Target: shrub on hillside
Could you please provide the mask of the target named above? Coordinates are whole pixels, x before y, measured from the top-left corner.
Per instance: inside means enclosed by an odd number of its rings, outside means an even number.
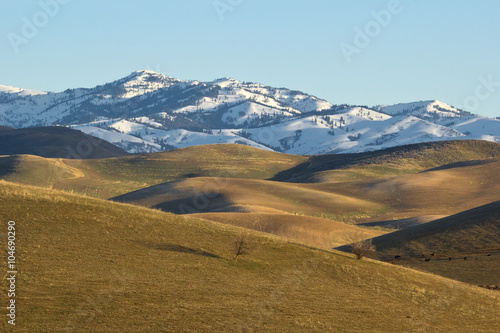
[[[352,252],[353,253],[355,254],[357,259],[361,259],[365,257],[369,256],[375,253],[375,248],[373,244],[372,243],[371,239],[367,239],[361,241],[355,242],[351,244]]]

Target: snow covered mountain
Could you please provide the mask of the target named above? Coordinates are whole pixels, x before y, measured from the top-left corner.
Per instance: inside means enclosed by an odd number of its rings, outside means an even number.
[[[442,118],[457,118],[471,115],[470,113],[453,107],[437,100],[430,101],[425,101],[409,103],[403,103],[387,106],[380,106],[373,108],[376,110],[390,115],[397,116],[403,115],[414,116],[427,120],[438,120]]]
[[[239,143],[272,150],[295,154],[313,154],[370,151],[404,144],[453,139],[478,139],[500,142],[500,120],[477,116],[435,100],[369,108],[365,106],[333,105],[324,100],[304,93],[283,88],[275,88],[255,83],[242,82],[228,78],[207,82],[178,80],[152,71],[140,70],[116,81],[92,88],[71,89],[56,93],[27,90],[6,86],[0,86],[0,125],[10,126],[18,128],[36,126],[61,125],[71,127],[113,143],[129,152],[150,152],[211,143]]]

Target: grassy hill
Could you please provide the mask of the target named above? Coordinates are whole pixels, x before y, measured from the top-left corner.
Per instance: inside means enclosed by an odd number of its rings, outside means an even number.
[[[108,142],[88,135],[80,131],[64,127],[45,127],[14,129],[7,129],[0,130],[0,155],[28,154],[51,158],[66,158],[87,159],[116,157],[129,155],[128,153]]]
[[[500,285],[500,201],[499,201],[441,219],[374,238],[373,242],[377,249],[378,257],[384,260],[392,260],[395,255],[401,255],[401,259],[397,261],[406,266],[427,271],[477,285]],[[432,260],[426,262],[425,258]],[[431,256],[432,252],[436,256]]]
[[[60,162],[73,169],[78,169],[83,176],[69,178],[62,176],[50,182],[50,186],[58,189],[72,191],[99,198],[109,198],[162,183],[194,177],[216,177],[223,178],[266,179],[321,182],[328,184],[366,180],[381,179],[393,176],[412,174],[449,163],[483,159],[493,156],[500,156],[500,144],[478,141],[453,141],[423,144],[392,148],[384,151],[360,154],[312,156],[308,157],[275,153],[241,145],[211,145],[192,147],[158,153],[116,158],[81,160],[61,160]],[[16,181],[27,178],[29,169],[35,173],[39,172],[39,161],[34,161],[34,166],[30,168],[28,160],[23,160],[23,177],[15,177],[16,168],[0,168],[0,174],[5,180]]]
[[[364,220],[358,219],[358,222],[370,222],[391,220],[397,220],[414,217],[432,215],[449,215],[496,201],[500,196],[500,157],[483,160],[473,161],[451,165],[437,169],[415,174],[353,182],[314,184],[310,185],[317,190],[330,191],[342,195],[370,201],[386,207],[386,211],[373,217]]]
[[[31,332],[86,331],[103,332],[219,332],[250,331],[294,332],[329,331],[372,332],[498,332],[500,325],[498,318],[499,296],[497,292],[475,287],[440,277],[370,260],[359,261],[348,255],[329,252],[287,242],[273,236],[252,232],[246,237],[253,250],[236,261],[231,260],[233,243],[242,230],[235,227],[180,217],[165,213],[56,191],[0,182],[0,214],[4,221],[16,220],[16,246],[18,265],[16,330]],[[6,282],[0,286],[0,298],[3,304],[7,303]],[[11,331],[5,320],[1,320],[0,331]]]
[[[320,213],[331,214],[362,214],[381,209],[383,207],[368,201],[315,189],[307,184],[299,184],[250,179],[240,179],[236,178],[226,179],[198,177],[162,184],[132,192],[112,199],[121,202],[132,203],[148,207],[152,207],[179,214],[211,212],[249,212],[262,213],[275,212],[313,216]]]
[[[202,177],[184,179],[138,190],[115,198],[116,201],[132,203],[176,213],[239,212],[264,213],[285,213],[321,217],[348,223],[365,224],[373,222],[414,218],[423,219],[427,216],[446,216],[492,202],[500,198],[500,158],[494,158],[485,160],[473,161],[415,174],[393,177],[351,182],[306,184],[247,179]]]
[[[71,167],[65,163],[64,159],[50,159],[32,155],[8,155],[6,156],[0,156],[0,179],[2,179],[21,184],[50,187],[59,182],[64,180],[77,179],[85,176],[79,169]]]
[[[362,228],[344,223],[315,217],[302,216],[286,214],[240,213],[203,213],[189,215],[196,218],[232,225],[285,237],[292,240],[318,247],[329,248],[340,246],[352,242],[375,237],[384,234],[385,232],[378,230]]]
[[[401,146],[370,152],[355,154],[338,154],[310,156],[307,162],[278,174],[272,179],[280,181],[305,182],[334,182],[351,181],[411,174],[452,163],[496,157],[500,157],[500,144],[491,142],[472,140],[455,140],[453,141],[431,142]]]
[[[203,176],[207,177],[232,178],[230,177],[261,179],[271,178],[279,172],[293,167],[307,160],[302,156],[288,155],[266,151],[242,145],[206,145],[156,153],[117,158],[80,160],[76,159],[66,159],[58,161],[66,167],[79,171],[80,177],[66,177],[62,175],[49,181],[40,179],[36,174],[40,173],[40,159],[24,159],[18,170],[15,164],[5,162],[0,168],[0,176],[5,180],[30,184],[30,179],[37,179],[36,185],[41,185],[41,181],[54,188],[106,199],[150,186],[181,179]],[[50,169],[53,162],[47,161]],[[22,171],[22,175],[15,174]]]

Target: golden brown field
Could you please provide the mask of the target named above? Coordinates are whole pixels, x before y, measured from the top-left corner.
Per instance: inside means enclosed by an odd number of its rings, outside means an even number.
[[[250,253],[233,262],[232,244],[242,232],[240,228],[194,219],[186,219],[171,214],[54,191],[0,182],[0,216],[16,221],[19,259],[17,330],[29,332],[87,331],[104,332],[214,332],[255,331],[298,332],[302,331],[399,332],[435,331],[440,332],[496,332],[500,326],[497,314],[500,303],[496,292],[397,266],[370,260],[356,260],[351,255],[317,249],[258,232],[249,232]],[[0,301],[6,302],[6,285],[2,284]],[[3,330],[9,330],[4,319],[0,324]]]
[[[0,214],[5,221],[15,220],[19,233],[19,326],[26,331],[173,331],[287,331],[411,332],[428,331],[451,332],[499,332],[498,292],[477,285],[500,285],[500,226],[498,201],[500,197],[500,144],[459,141],[401,147],[374,153],[306,157],[273,153],[239,145],[209,145],[159,153],[98,160],[67,160],[18,155],[0,157],[0,183]],[[353,255],[332,249],[348,250],[350,243],[371,238],[378,249],[372,259],[356,260]],[[249,246],[248,253],[233,261],[235,242],[243,240]]]

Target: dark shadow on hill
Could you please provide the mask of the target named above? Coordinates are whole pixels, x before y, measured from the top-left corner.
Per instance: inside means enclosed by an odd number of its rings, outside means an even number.
[[[140,205],[176,214],[184,214],[207,213],[215,211],[219,212],[224,211],[226,207],[231,207],[234,203],[224,195],[218,192],[207,192],[195,193],[197,192],[182,189],[180,190],[175,187],[184,180],[178,180],[152,186],[121,195],[110,199],[112,201]],[[173,196],[178,197],[175,199],[169,199]]]
[[[498,159],[494,158],[490,159],[482,160],[476,160],[460,162],[453,163],[441,166],[424,171],[426,172],[443,170],[447,170],[456,168],[469,167],[487,165],[493,163],[498,162]]]
[[[0,157],[0,179],[2,179],[15,172],[16,170],[17,165],[19,164],[18,157],[14,156],[3,156],[5,157]]]
[[[86,134],[78,130],[60,126],[51,126],[49,127],[39,127],[16,129],[5,129],[0,131],[0,155],[29,154],[49,158],[87,159],[106,158],[128,156],[129,154],[120,148],[106,141]]]
[[[223,258],[215,254],[199,249],[195,249],[177,244],[170,243],[156,244],[146,243],[142,245],[144,245],[151,249],[155,249],[156,250],[174,252],[190,254],[195,255],[208,257],[212,258],[223,259]]]
[[[294,167],[290,169],[282,171],[278,173],[274,176],[271,178],[266,180],[274,181],[287,182],[294,179],[298,178],[314,171],[310,171],[312,170],[312,164],[311,159],[314,157],[309,157],[309,160]]]
[[[11,130],[15,129],[14,128],[0,125],[0,131]]]
[[[233,203],[222,194],[218,193],[205,193],[202,195],[198,195],[190,196],[179,199],[167,201],[152,206],[152,208],[159,209],[163,211],[181,215],[185,214],[208,213],[216,211],[219,212],[224,211],[224,207],[230,207]]]
[[[500,248],[500,200],[492,203],[443,218],[373,238],[372,241],[379,255],[399,254],[403,255],[429,253],[447,254],[460,253],[477,253],[482,252],[486,249]],[[342,251],[349,252],[351,246],[342,246],[335,249]]]
[[[374,227],[379,227],[391,229],[400,230],[409,228],[437,219],[437,218],[430,216],[423,216],[419,217],[415,217],[395,220],[390,220],[373,222],[361,223],[357,226]]]

